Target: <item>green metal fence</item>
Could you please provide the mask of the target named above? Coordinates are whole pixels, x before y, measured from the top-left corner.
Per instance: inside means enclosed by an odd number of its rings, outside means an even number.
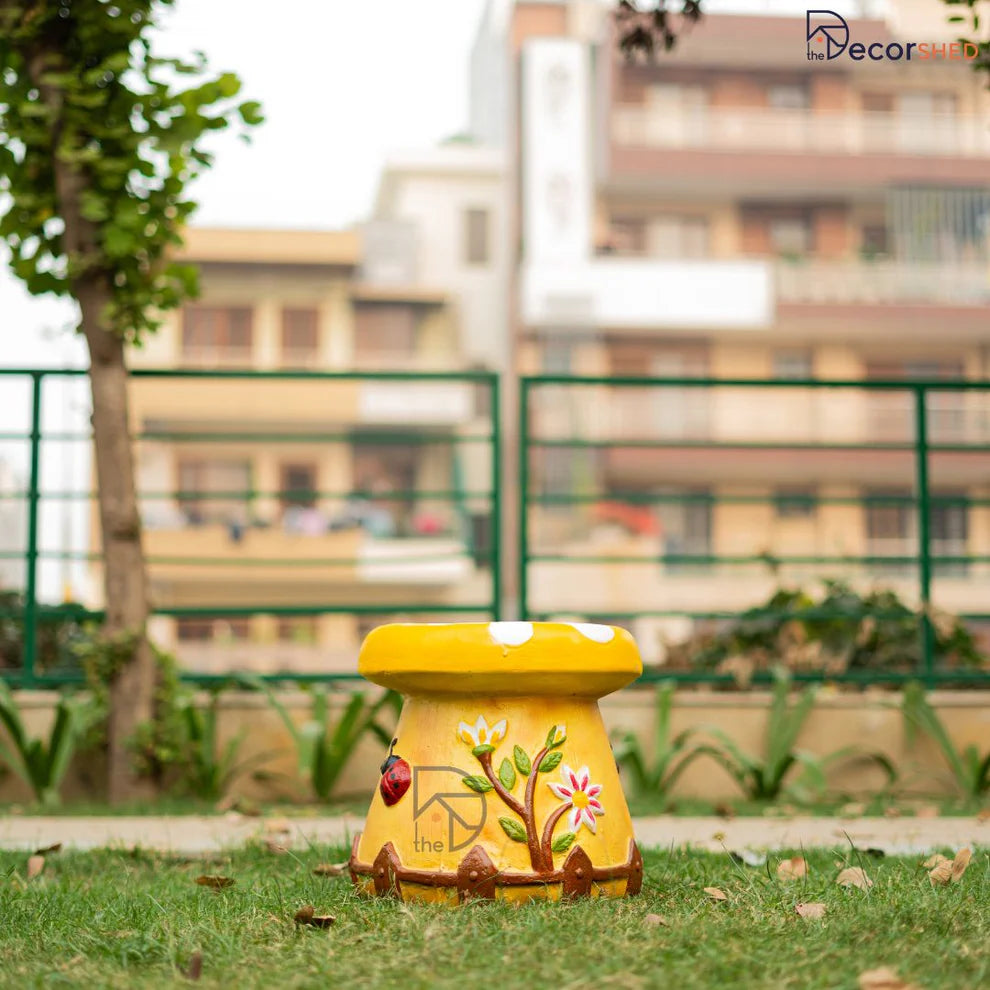
[[[226,490],[183,489],[181,483],[138,491],[143,513],[150,502],[187,514],[177,529],[195,532],[196,503],[241,502],[246,509],[265,499],[300,508],[303,503],[345,506],[341,530],[356,529],[373,545],[368,526],[396,525],[390,510],[374,506],[440,506],[440,511],[423,513],[422,553],[409,554],[401,533],[393,536],[399,555],[371,560],[307,555],[305,559],[238,554],[205,555],[147,554],[153,585],[160,568],[171,566],[199,568],[205,576],[235,565],[259,573],[282,566],[303,567],[316,580],[329,569],[345,567],[409,568],[468,561],[483,591],[475,601],[439,594],[419,598],[393,594],[377,600],[356,580],[326,600],[293,604],[283,595],[257,601],[242,596],[177,604],[153,600],[153,615],[185,620],[240,620],[260,615],[282,620],[334,615],[386,619],[390,616],[419,620],[462,617],[497,618],[501,611],[501,485],[499,389],[497,375],[486,373],[148,370],[132,371],[132,404],[143,383],[162,381],[208,387],[224,382],[243,382],[239,402],[245,410],[271,386],[289,381],[298,390],[309,389],[315,402],[346,386],[358,390],[359,404],[369,387],[385,387],[402,402],[403,389],[455,390],[458,409],[438,424],[415,408],[378,419],[357,409],[351,421],[337,413],[322,424],[317,412],[308,421],[270,428],[250,415],[239,417],[234,409],[217,409],[207,425],[182,423],[182,408],[173,409],[174,421],[144,420],[134,438],[138,455],[151,444],[217,449],[218,444],[253,450],[280,445],[309,449],[317,458],[332,447],[353,452],[355,443],[367,450],[447,451],[438,461],[449,467],[449,484],[438,488],[388,486],[384,492],[351,486],[324,490],[313,486],[258,490],[252,482]],[[9,533],[0,560],[23,561],[23,582],[0,608],[0,676],[22,687],[54,686],[80,680],[81,672],[66,654],[66,623],[100,622],[102,612],[71,602],[41,600],[38,569],[48,560],[101,561],[92,536],[88,547],[51,547],[41,531],[41,506],[47,501],[96,503],[92,484],[63,491],[42,483],[45,445],[50,442],[90,444],[90,433],[43,429],[46,382],[85,376],[82,370],[0,369],[4,408],[14,410],[17,381],[27,386],[27,428],[0,433],[0,443],[28,445],[24,487],[0,493],[0,506],[21,503],[27,511],[23,546],[10,546]],[[280,680],[346,680],[359,676],[350,671],[272,671],[269,675]],[[196,682],[224,681],[237,671],[186,671],[183,676]],[[232,542],[254,531],[255,521],[229,527]],[[40,662],[39,643],[43,640],[59,657],[47,667]],[[455,551],[430,549],[440,537],[457,544]],[[358,510],[376,515],[354,521]],[[20,652],[19,663],[11,663],[11,651]]]
[[[990,670],[954,667],[938,662],[934,630],[942,609],[957,615],[981,636],[990,628],[990,381],[861,381],[769,380],[542,375],[522,378],[520,388],[518,583],[522,617],[538,619],[567,616],[665,630],[673,621],[705,635],[724,631],[766,597],[767,587],[808,587],[830,577],[861,585],[897,587],[917,620],[918,662],[911,670],[858,669],[797,671],[797,678],[891,683],[919,677],[930,683],[990,681]],[[684,681],[729,681],[733,675],[713,669],[669,669],[661,657],[644,678],[672,677]],[[777,615],[829,620],[837,614],[813,608]],[[792,516],[807,516],[800,538],[786,532],[789,504]],[[770,532],[758,533],[767,518],[775,520]]]

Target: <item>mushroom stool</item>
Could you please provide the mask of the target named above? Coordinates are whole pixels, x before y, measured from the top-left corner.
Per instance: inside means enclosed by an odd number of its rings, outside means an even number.
[[[453,624],[392,624],[377,628],[366,638],[359,656],[359,673],[374,683],[394,689],[404,695],[404,705],[363,832],[354,838],[349,867],[352,881],[362,893],[455,905],[471,897],[517,901],[585,896],[626,896],[640,891],[643,867],[597,700],[634,680],[643,670],[638,650],[628,632],[610,626],[579,623],[494,622]]]

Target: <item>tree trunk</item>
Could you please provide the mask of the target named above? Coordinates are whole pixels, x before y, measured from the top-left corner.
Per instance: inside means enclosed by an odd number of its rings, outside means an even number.
[[[108,635],[131,633],[138,637],[132,658],[120,668],[110,685],[110,708],[108,728],[109,760],[109,795],[112,802],[147,795],[152,789],[150,782],[136,778],[128,744],[139,724],[154,718],[155,662],[146,632],[149,604],[134,473],[134,460],[130,437],[127,375],[122,338],[104,329],[101,316],[106,300],[98,286],[90,285],[80,288],[77,295],[82,313],[82,329],[89,347],[93,412],[92,416],[101,531],[104,560],[105,631]]]
[[[72,282],[72,293],[81,308],[81,329],[89,348],[98,499],[104,558],[105,630],[107,635],[132,634],[137,638],[133,654],[111,678],[108,734],[109,762],[108,790],[111,801],[147,796],[154,790],[150,782],[137,778],[128,744],[137,726],[154,718],[156,667],[146,631],[149,601],[136,491],[128,409],[128,389],[124,339],[107,324],[106,309],[111,297],[112,272],[95,265],[82,266]],[[46,71],[66,69],[57,46],[51,49],[40,48],[29,60],[28,70],[50,114],[52,159],[57,207],[64,224],[63,246],[67,256],[75,261],[100,255],[98,227],[83,216],[82,203],[88,179],[81,167],[59,154],[63,123],[63,93],[46,78]]]

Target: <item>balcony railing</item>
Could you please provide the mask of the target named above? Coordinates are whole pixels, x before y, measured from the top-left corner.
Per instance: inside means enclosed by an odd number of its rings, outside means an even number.
[[[972,116],[946,115],[914,115],[868,112],[855,113],[792,109],[742,109],[666,110],[642,105],[618,105],[613,109],[612,138],[618,145],[674,149],[699,149],[717,151],[749,151],[771,154],[783,152],[862,155],[879,154],[935,156],[990,157],[990,130],[983,119]]]
[[[922,304],[940,303],[958,306],[990,306],[990,264],[917,263],[887,260],[871,262],[807,260],[777,263],[775,271],[776,301],[785,303]]]

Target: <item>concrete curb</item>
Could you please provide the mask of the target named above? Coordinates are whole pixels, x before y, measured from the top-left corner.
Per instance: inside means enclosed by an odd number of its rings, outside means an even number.
[[[220,816],[77,817],[44,817],[10,816],[0,821],[0,849],[31,851],[62,842],[63,848],[81,850],[106,847],[140,848],[182,855],[203,855],[237,848],[252,841],[270,839],[293,848],[333,845],[348,846],[354,834],[363,827],[363,816],[347,815],[331,817],[264,819],[231,814]],[[926,853],[942,847],[990,846],[990,822],[971,817],[917,818],[840,818],[834,817],[736,818],[656,816],[634,819],[637,840],[643,848],[693,848],[706,851],[795,849],[819,847],[848,847],[880,849],[889,854]]]

